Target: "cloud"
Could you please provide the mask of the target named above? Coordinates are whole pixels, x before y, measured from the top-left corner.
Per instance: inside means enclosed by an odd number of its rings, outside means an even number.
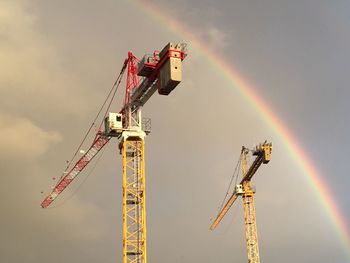
[[[208,45],[214,49],[218,49],[219,50],[223,49],[227,47],[229,43],[228,39],[228,35],[224,30],[220,30],[219,28],[214,25],[208,25],[201,33],[201,35],[204,41]]]
[[[0,147],[2,150],[3,156],[1,156],[1,159],[14,158],[12,157],[34,159],[44,154],[52,144],[54,144],[58,142],[62,139],[59,133],[50,131],[46,131],[36,125],[28,119],[0,114]]]
[[[47,75],[43,74],[47,69],[47,63],[52,57],[52,51],[43,38],[35,29],[35,17],[25,12],[22,6],[16,1],[10,2],[11,1],[0,2],[0,34],[1,38],[0,55],[1,60],[5,65],[0,72],[1,88],[2,92],[15,89],[21,89],[23,93],[27,93],[29,89],[33,89],[32,85],[35,84],[37,90],[41,89],[39,83],[43,83]]]
[[[105,232],[105,227],[90,227],[96,224],[92,215],[102,215],[97,206],[77,198],[73,198],[63,206],[50,210],[44,210],[40,208],[40,203],[44,197],[40,192],[50,188],[47,184],[48,175],[55,170],[54,164],[59,162],[55,158],[60,155],[58,144],[66,135],[63,129],[69,125],[61,120],[66,119],[68,114],[73,119],[87,109],[80,95],[79,87],[84,87],[84,82],[78,82],[75,73],[66,69],[59,51],[51,40],[40,30],[40,19],[33,10],[37,7],[35,1],[0,1],[0,59],[1,63],[0,78],[0,163],[2,168],[1,175],[2,185],[0,193],[0,206],[4,212],[0,222],[3,227],[1,231],[0,250],[2,261],[9,262],[20,261],[33,262],[46,261],[54,253],[55,247],[65,245],[69,247],[73,246],[76,241],[99,240]],[[55,148],[55,153],[49,151]]]
[[[81,100],[79,91],[77,81],[74,74],[65,69],[62,59],[54,44],[40,31],[38,18],[27,10],[27,6],[26,2],[16,1],[0,1],[0,60],[2,64],[0,75],[0,110],[7,111],[15,111],[26,116],[41,118],[45,114],[57,114],[56,108],[61,106],[60,112],[67,112],[71,114],[78,107],[83,110],[87,108]],[[79,111],[75,111],[75,114],[79,114]]]
[[[0,73],[0,150],[1,177],[0,206],[2,210],[0,248],[1,259],[5,262],[62,262],[66,261],[89,262],[113,262],[122,258],[121,157],[116,158],[115,141],[91,177],[80,188],[86,174],[81,174],[53,205],[53,209],[40,209],[40,203],[55,182],[52,178],[60,175],[65,164],[93,115],[85,109],[97,106],[98,96],[102,96],[112,78],[107,75],[116,68],[114,61],[122,61],[118,54],[130,49],[140,56],[146,47],[156,48],[174,37],[155,21],[132,8],[128,1],[115,1],[110,5],[105,2],[86,1],[83,6],[71,1],[10,1],[0,1],[0,59],[2,66]],[[150,261],[188,262],[193,261],[210,262],[214,260],[222,262],[229,261],[233,254],[246,261],[242,202],[237,203],[217,232],[209,232],[209,218],[213,217],[225,191],[242,144],[248,146],[272,135],[257,114],[206,58],[189,44],[189,55],[184,64],[184,82],[168,97],[154,96],[145,109],[145,116],[152,117],[153,131],[147,139],[146,154],[148,236]],[[325,239],[316,233],[327,224],[320,223],[322,214],[312,196],[305,196],[307,190],[290,159],[276,139],[273,160],[254,180],[258,188],[257,199],[258,230],[265,259],[298,252],[301,262],[310,261],[310,253],[300,253],[300,248],[312,243],[317,251],[330,251],[320,249],[321,239],[333,242],[332,232]],[[199,8],[191,1],[181,0],[181,4],[163,2],[167,9],[181,17],[205,43],[228,58],[233,54],[231,48],[222,49],[232,38],[231,31],[240,29],[218,20],[224,12],[222,8],[216,12],[214,7]],[[138,19],[125,25],[129,14],[134,12]],[[177,254],[173,257],[168,256],[174,246]],[[270,253],[276,246],[279,253]],[[249,54],[243,47],[242,54]],[[201,241],[193,243],[193,237]],[[288,263],[296,259],[288,257]]]

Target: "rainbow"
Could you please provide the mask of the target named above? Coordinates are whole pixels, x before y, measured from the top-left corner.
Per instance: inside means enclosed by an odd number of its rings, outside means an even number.
[[[288,128],[269,107],[260,96],[255,93],[253,88],[242,77],[236,70],[208,46],[186,26],[173,18],[164,10],[148,1],[142,0],[134,0],[133,3],[145,13],[162,24],[166,25],[167,29],[185,38],[193,46],[197,49],[209,60],[217,67],[224,76],[255,109],[258,114],[273,130],[284,145],[301,171],[306,177],[310,185],[313,189],[318,197],[334,227],[338,233],[348,255],[350,258],[350,232],[345,219],[337,205],[336,202],[326,184],[308,156],[305,153],[293,135]]]

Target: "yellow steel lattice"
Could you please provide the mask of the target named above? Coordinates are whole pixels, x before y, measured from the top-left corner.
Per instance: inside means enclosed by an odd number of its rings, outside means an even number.
[[[243,196],[244,215],[245,221],[246,237],[247,247],[248,259],[248,263],[260,263],[258,244],[258,240],[256,222],[256,218],[254,202],[254,193],[252,187],[251,181],[243,181],[243,188],[244,192]],[[243,178],[248,171],[248,165],[249,167],[248,158],[248,150],[244,150],[242,158],[242,172]]]
[[[145,186],[144,161],[144,141],[140,138],[129,138],[123,142],[123,257],[124,263],[146,263],[146,227]]]

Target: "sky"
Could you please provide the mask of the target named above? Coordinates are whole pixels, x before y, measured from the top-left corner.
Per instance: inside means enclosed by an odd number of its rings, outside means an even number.
[[[350,262],[350,247],[346,244],[316,191],[275,130],[271,128],[251,104],[206,55],[187,35],[173,29],[143,7],[148,1],[74,1],[0,0],[0,159],[2,183],[0,187],[0,258],[3,263],[36,262],[118,262],[122,261],[122,164],[115,139],[106,147],[99,162],[88,167],[49,209],[41,209],[40,204],[64,169],[109,91],[129,50],[139,57],[160,49],[168,42],[187,42],[188,56],[183,64],[183,81],[168,97],[154,95],[144,107],[143,116],[152,118],[152,132],[146,139],[146,158],[148,262],[247,262],[242,201],[238,200],[215,231],[209,231],[210,224],[217,214],[243,145],[250,148],[266,139],[274,144],[270,163],[261,167],[253,179],[256,190],[256,210],[261,262],[298,262],[341,263]],[[230,1],[184,0],[172,1],[150,0],[151,4],[182,25],[236,71],[281,120],[319,172],[349,228],[350,222],[347,155],[350,145],[349,102],[350,90],[347,86],[350,66],[349,3],[345,1],[300,0]],[[124,92],[121,88],[112,110],[118,112]]]

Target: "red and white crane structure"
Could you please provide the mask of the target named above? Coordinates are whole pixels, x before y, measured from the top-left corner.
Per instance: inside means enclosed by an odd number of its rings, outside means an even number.
[[[123,105],[119,113],[107,113],[104,119],[104,129],[99,128],[90,147],[68,172],[62,176],[49,195],[45,198],[41,204],[42,208],[47,208],[82,171],[110,140],[115,136],[119,141],[119,147],[123,157],[123,263],[147,263],[146,242],[146,202],[145,179],[144,148],[144,140],[146,136],[150,131],[147,121],[143,121],[141,114],[141,109],[155,92],[157,89],[159,94],[163,95],[167,95],[182,81],[182,62],[186,57],[185,44],[175,44],[169,43],[159,52],[155,50],[153,54],[145,55],[140,61],[135,57],[132,52],[128,52],[128,56],[125,60],[119,77],[127,70],[126,92]]]

